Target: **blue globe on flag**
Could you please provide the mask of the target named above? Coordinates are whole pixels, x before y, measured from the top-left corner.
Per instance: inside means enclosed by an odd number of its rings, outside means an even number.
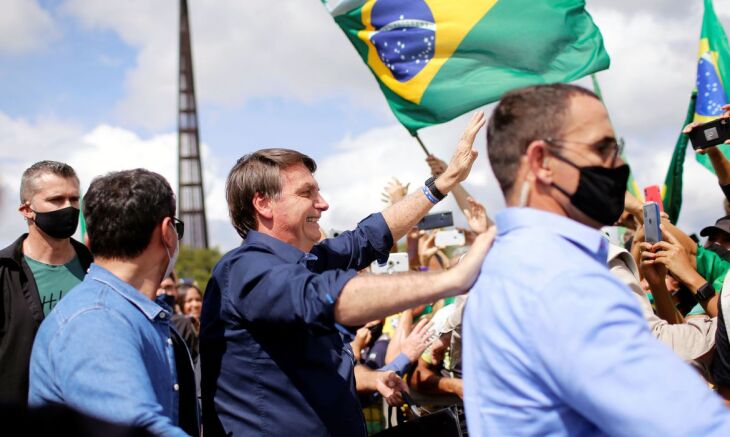
[[[726,94],[714,63],[710,51],[701,56],[698,62],[697,75],[697,90],[696,113],[702,116],[714,117],[722,114],[722,106],[728,103]]]
[[[434,56],[435,48],[435,24],[432,12],[427,4],[422,0],[378,0],[373,7],[371,14],[371,22],[375,30],[370,40],[376,49],[381,60],[399,82],[406,82],[420,72]]]

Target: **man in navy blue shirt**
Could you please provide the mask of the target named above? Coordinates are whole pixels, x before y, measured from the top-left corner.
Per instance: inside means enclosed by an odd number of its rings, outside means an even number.
[[[203,416],[206,435],[247,435],[366,436],[366,430],[355,388],[353,355],[342,335],[354,327],[414,306],[466,291],[473,282],[491,240],[491,233],[481,236],[461,263],[451,270],[437,273],[408,273],[384,276],[355,274],[375,260],[386,261],[391,247],[439,200],[468,175],[477,153],[472,148],[474,137],[485,121],[481,111],[473,117],[446,171],[437,179],[429,179],[424,187],[389,208],[360,222],[356,229],[315,245],[320,238],[318,219],[328,207],[313,176],[316,166],[310,157],[289,149],[263,149],[240,159],[229,173],[226,193],[232,222],[244,241],[240,247],[226,254],[215,268],[204,297],[201,338]],[[368,380],[374,390],[391,376],[384,372]]]

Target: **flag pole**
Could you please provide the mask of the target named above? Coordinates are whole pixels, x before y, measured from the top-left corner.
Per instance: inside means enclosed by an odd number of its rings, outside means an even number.
[[[420,138],[418,134],[419,133],[414,133],[413,135],[422,149],[426,154],[428,156],[432,155],[430,153]]]

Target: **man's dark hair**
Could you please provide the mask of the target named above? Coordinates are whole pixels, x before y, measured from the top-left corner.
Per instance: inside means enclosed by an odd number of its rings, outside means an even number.
[[[280,171],[298,163],[304,164],[313,174],[316,170],[316,164],[314,160],[306,155],[290,149],[274,148],[260,150],[250,154],[246,155],[239,159],[230,172],[226,184],[226,197],[232,223],[240,236],[245,238],[249,230],[255,228],[256,224],[255,210],[252,203],[254,196],[257,192],[268,198],[275,198],[281,194],[282,187]]]
[[[567,116],[571,97],[581,95],[600,99],[593,92],[578,86],[558,83],[554,84],[530,86],[506,93],[494,110],[487,126],[487,149],[491,167],[504,195],[508,196],[514,185],[521,157],[525,154],[530,143],[535,140],[560,137]]]
[[[43,174],[51,174],[68,179],[74,179],[78,186],[79,180],[73,168],[67,164],[55,161],[45,160],[35,163],[25,170],[21,178],[20,191],[20,200],[22,204],[29,202],[32,197],[37,193],[37,181]]]
[[[144,169],[135,169],[110,173],[93,180],[83,200],[83,210],[90,242],[90,251],[97,257],[120,259],[131,259],[141,254],[148,246],[155,227],[160,224],[165,217],[174,217],[176,209],[176,201],[174,192],[165,178],[158,174]]]

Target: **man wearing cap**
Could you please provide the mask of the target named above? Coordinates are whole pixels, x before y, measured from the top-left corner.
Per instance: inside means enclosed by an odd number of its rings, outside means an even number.
[[[70,238],[76,230],[79,218],[79,181],[73,168],[64,163],[52,161],[40,161],[25,170],[21,178],[19,211],[28,225],[28,231],[0,252],[0,402],[26,405],[28,389],[28,370],[33,342],[40,324],[59,301],[73,287],[81,282],[92,260],[91,254],[84,245]]]
[[[719,254],[723,259],[730,260],[730,215],[726,215],[716,221],[715,225],[706,227],[701,230],[700,235],[707,238],[705,245],[705,247]]]

